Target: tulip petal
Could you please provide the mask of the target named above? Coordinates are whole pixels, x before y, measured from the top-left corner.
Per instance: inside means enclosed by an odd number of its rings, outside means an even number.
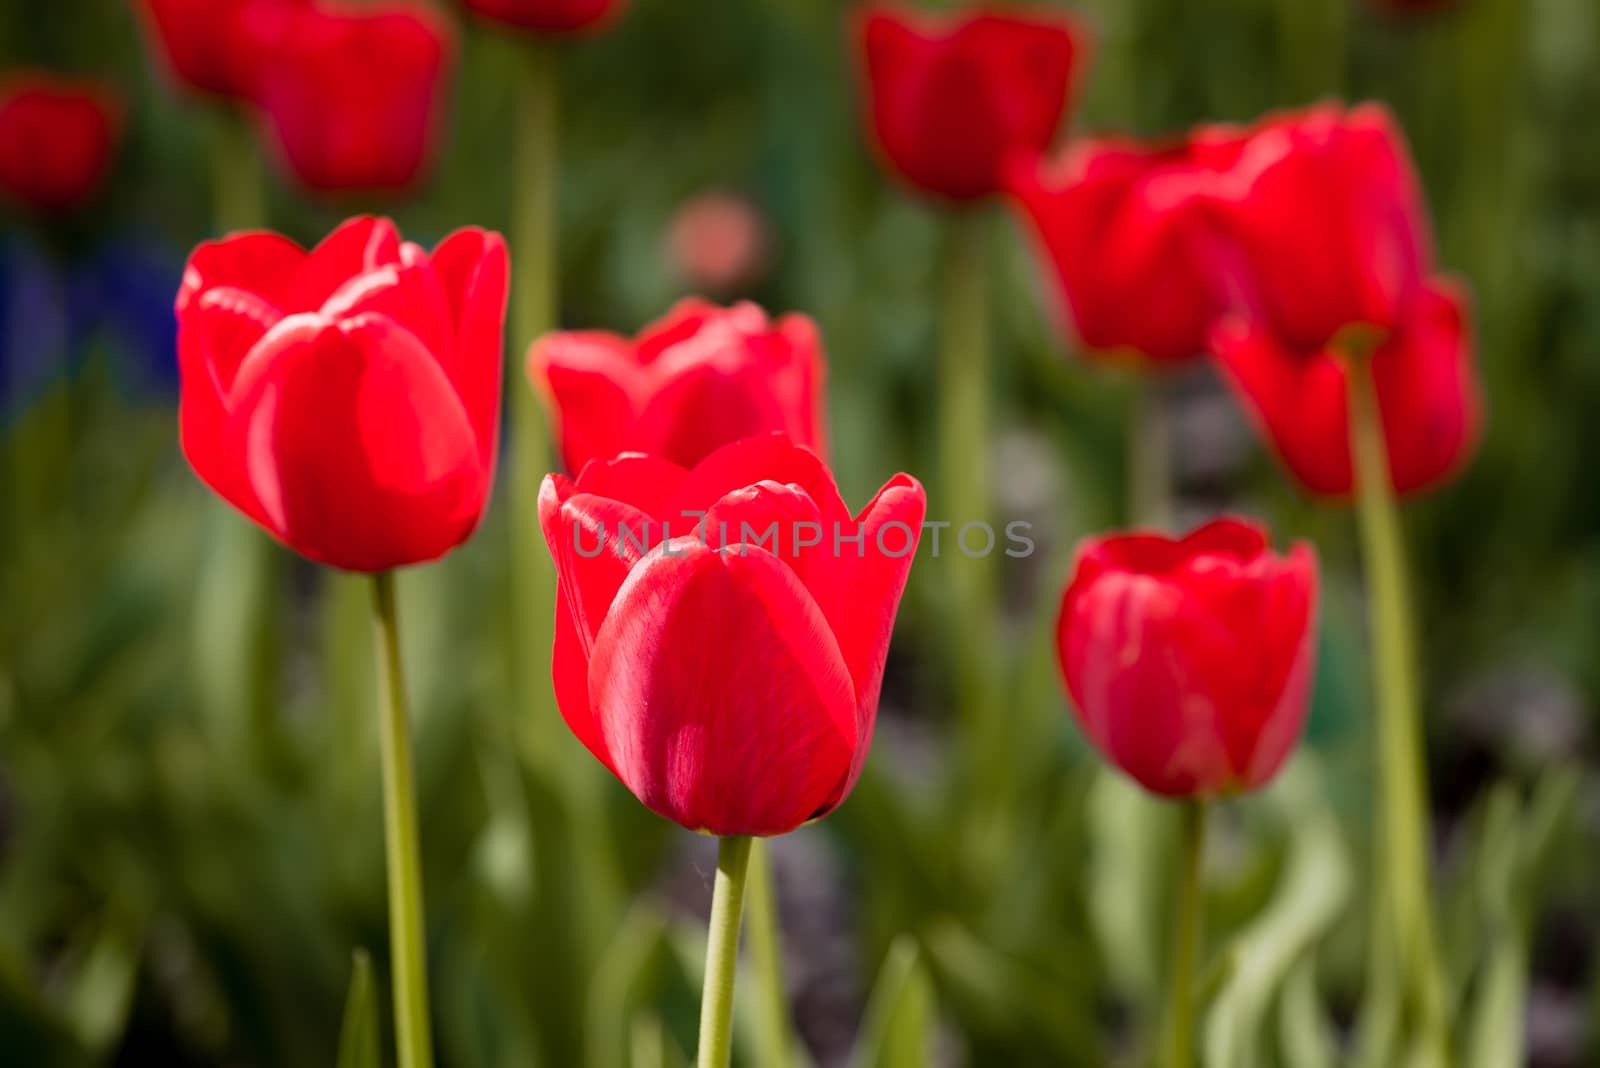
[[[857,699],[857,724],[859,740],[848,778],[830,804],[837,804],[855,786],[870,748],[892,631],[919,539],[926,508],[926,494],[921,484],[902,473],[890,480],[861,512],[852,529],[839,539],[831,576],[819,598],[852,679]]]
[[[688,538],[659,547],[630,574],[601,630],[588,675],[594,710],[618,775],[648,808],[685,826],[719,835],[770,835],[788,832],[823,810],[849,771],[858,739],[854,690],[834,636],[814,601],[788,567],[759,548],[715,551]]]
[[[383,316],[367,315],[334,323],[307,315],[288,320],[260,343],[239,374],[228,433],[271,530],[305,556],[347,570],[376,571],[432,559],[461,543],[474,530],[488,488],[470,422],[448,378],[414,336]]]
[[[590,459],[607,459],[642,445],[632,432],[639,396],[646,388],[631,345],[617,335],[596,331],[550,333],[539,339],[529,351],[527,373],[534,386],[543,395],[557,425],[564,461],[571,473],[578,474]]]
[[[449,301],[454,331],[453,357],[444,363],[476,430],[485,468],[492,473],[498,445],[504,358],[504,323],[508,297],[509,259],[505,241],[499,234],[470,226],[455,232],[438,245],[432,256],[433,266]]]
[[[706,511],[729,493],[765,480],[798,486],[816,503],[826,536],[831,536],[837,522],[841,527],[851,522],[851,516],[827,467],[815,453],[797,445],[781,432],[734,441],[712,453],[690,471],[672,499],[669,511],[674,520],[674,532],[680,531],[677,518],[689,513]],[[686,530],[693,528],[692,521],[682,527]]]
[[[386,265],[398,263],[401,255],[401,238],[393,222],[385,217],[361,216],[348,219],[315,247],[306,258],[282,305],[285,312],[316,311],[352,278]]]
[[[406,328],[448,372],[455,361],[455,343],[453,319],[448,299],[427,255],[415,243],[403,242],[397,259],[350,277],[327,298],[318,310],[327,318],[342,319],[370,313],[382,315]]]
[[[574,482],[578,491],[611,498],[625,503],[658,520],[677,519],[678,514],[669,511],[672,501],[689,474],[676,464],[658,457],[629,453],[607,460],[597,460],[588,464]]]

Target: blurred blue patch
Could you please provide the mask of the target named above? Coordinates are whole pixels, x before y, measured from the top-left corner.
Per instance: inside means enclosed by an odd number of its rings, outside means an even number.
[[[121,382],[137,395],[167,397],[177,394],[176,327],[173,303],[182,275],[183,259],[166,243],[148,238],[120,237],[106,242],[86,261],[74,267],[68,287],[70,350],[79,359],[103,345]]]
[[[64,368],[69,347],[66,287],[56,265],[36,246],[18,234],[0,238],[0,421],[7,420]]]
[[[0,239],[0,420],[9,419],[56,378],[92,356],[107,358],[116,380],[132,397],[168,399],[177,394],[176,329],[173,304],[184,266],[181,256],[165,242],[137,236],[114,237],[84,259],[64,266],[36,244],[17,234]]]

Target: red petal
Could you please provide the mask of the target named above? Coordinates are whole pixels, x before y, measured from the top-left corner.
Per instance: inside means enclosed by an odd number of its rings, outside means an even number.
[[[508,296],[509,262],[505,241],[499,234],[477,228],[464,228],[453,233],[436,247],[431,261],[450,304],[455,342],[453,359],[446,364],[446,371],[456,387],[476,431],[486,470],[492,472],[497,449],[503,376],[505,316]]]
[[[351,278],[400,261],[401,238],[392,221],[386,218],[360,216],[349,219],[316,246],[306,259],[282,305],[285,312],[316,311]]]
[[[672,499],[667,511],[674,519],[674,531],[679,530],[677,518],[688,512],[704,512],[730,492],[745,488],[763,480],[796,485],[805,491],[817,505],[825,529],[831,532],[834,523],[847,524],[851,518],[831,474],[816,454],[795,444],[782,434],[771,434],[737,441],[718,449],[691,471]],[[684,530],[693,528],[694,522],[684,524]]]
[[[872,740],[885,665],[896,615],[918,544],[927,502],[922,485],[903,473],[890,480],[845,533],[863,535],[862,549],[841,539],[827,586],[819,601],[829,621],[854,684],[859,741],[849,775],[829,807],[840,803],[853,787],[864,764]]]
[[[332,293],[319,309],[324,316],[334,319],[350,318],[364,314],[380,314],[408,330],[447,372],[455,362],[454,324],[449,301],[425,253],[414,243],[406,242],[401,245],[399,258],[349,278]]]
[[[563,459],[569,472],[580,473],[591,460],[610,460],[619,453],[640,446],[632,437],[638,395],[645,387],[631,344],[614,334],[595,332],[557,332],[540,338],[529,351],[527,370],[530,380],[543,395],[562,442]]]
[[[238,452],[271,529],[290,546],[312,559],[349,570],[376,571],[436,558],[462,542],[477,525],[488,488],[472,428],[451,383],[412,334],[382,317],[370,316],[330,324],[305,315],[288,321],[263,340],[239,374],[228,446]]]
[[[789,832],[822,810],[849,771],[857,740],[854,691],[837,645],[816,604],[788,567],[759,549],[717,552],[687,538],[654,552],[631,573],[601,631],[588,674],[593,707],[619,777],[650,809],[691,829],[722,835],[772,835]]]
[[[669,512],[670,503],[688,475],[681,467],[661,458],[636,454],[627,454],[610,460],[590,462],[576,480],[576,490],[626,503],[657,519],[675,519],[676,513]]]

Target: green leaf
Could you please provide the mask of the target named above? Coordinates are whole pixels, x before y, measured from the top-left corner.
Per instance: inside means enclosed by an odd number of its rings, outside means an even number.
[[[1279,805],[1293,834],[1281,884],[1267,908],[1241,931],[1233,943],[1234,968],[1207,1013],[1204,1037],[1204,1059],[1209,1068],[1252,1068],[1259,1060],[1264,1018],[1291,971],[1335,921],[1349,896],[1351,876],[1350,859],[1332,813],[1322,797],[1320,779],[1310,758],[1301,757],[1268,796]]]
[[[932,1048],[935,1035],[935,994],[933,985],[916,944],[909,936],[901,936],[890,947],[867,1007],[860,1037],[851,1059],[851,1068],[920,1068],[932,1062]]]
[[[352,973],[341,1030],[337,1068],[380,1068],[377,1004],[372,964],[368,953],[363,949],[357,949],[353,955]]]

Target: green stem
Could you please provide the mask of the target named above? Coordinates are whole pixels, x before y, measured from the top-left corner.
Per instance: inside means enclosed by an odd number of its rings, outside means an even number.
[[[1191,1068],[1193,1061],[1195,1022],[1194,984],[1202,928],[1203,898],[1201,881],[1206,811],[1204,798],[1192,798],[1184,802],[1179,879],[1177,890],[1164,1044],[1164,1068]]]
[[[752,839],[748,837],[727,837],[719,840],[719,855],[709,925],[697,1064],[698,1068],[727,1068],[731,1060],[733,999],[743,903]]]
[[[952,602],[950,642],[956,677],[960,712],[975,735],[995,719],[984,714],[993,609],[992,570],[989,557],[968,557],[957,541],[965,524],[990,521],[987,462],[990,376],[986,290],[986,216],[972,209],[953,215],[950,219],[942,268],[938,390],[940,459],[943,506],[951,526],[945,532],[940,551],[947,556]],[[975,552],[983,546],[984,536],[975,527],[969,543]],[[980,744],[973,753],[987,753]]]
[[[218,109],[212,143],[212,186],[214,223],[219,232],[228,232],[263,228],[266,221],[265,194],[259,156],[247,118],[232,108]]]
[[[378,662],[385,829],[393,992],[399,1068],[432,1068],[422,880],[410,733],[400,654],[393,573],[381,572],[373,576],[373,605]]]
[[[749,871],[750,944],[752,963],[758,978],[760,1010],[758,1031],[759,1049],[758,1061],[765,1068],[786,1068],[789,1064],[789,1010],[782,966],[781,935],[769,848],[764,839],[753,842]]]
[[[513,261],[511,315],[512,334],[507,379],[511,432],[510,519],[511,622],[509,654],[514,708],[531,735],[530,753],[549,767],[554,755],[549,750],[557,717],[550,706],[548,681],[536,671],[543,659],[530,653],[550,648],[556,577],[543,543],[537,504],[540,481],[551,468],[547,426],[539,402],[524,377],[523,355],[530,343],[556,326],[557,185],[558,165],[558,70],[555,52],[536,42],[525,47],[516,90],[512,222]]]
[[[1350,427],[1362,551],[1366,570],[1375,691],[1375,714],[1382,801],[1379,856],[1375,869],[1373,936],[1375,958],[1392,960],[1398,965],[1406,1005],[1418,1015],[1424,1041],[1441,1057],[1447,1044],[1442,988],[1432,916],[1428,821],[1413,630],[1401,529],[1369,358],[1358,354],[1348,360]]]

